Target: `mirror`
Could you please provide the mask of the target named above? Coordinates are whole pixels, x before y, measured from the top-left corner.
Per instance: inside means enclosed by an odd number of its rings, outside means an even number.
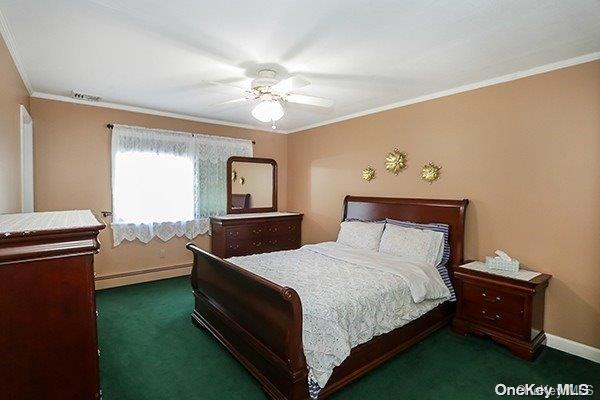
[[[227,164],[228,183],[227,188],[227,213],[244,213],[277,211],[277,164],[275,160],[265,158],[243,157],[230,157]]]

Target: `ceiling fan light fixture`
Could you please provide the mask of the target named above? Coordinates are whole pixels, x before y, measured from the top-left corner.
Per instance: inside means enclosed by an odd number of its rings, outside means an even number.
[[[257,105],[254,108],[251,113],[253,117],[262,122],[274,122],[280,120],[284,115],[284,111],[282,106],[279,101],[273,100],[268,101],[262,101]]]

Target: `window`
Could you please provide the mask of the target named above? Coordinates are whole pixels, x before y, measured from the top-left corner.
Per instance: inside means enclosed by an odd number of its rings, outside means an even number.
[[[177,236],[192,239],[210,229],[209,217],[223,214],[226,210],[226,163],[230,156],[252,156],[252,142],[245,140],[126,126],[113,125],[111,146],[112,166],[113,242],[116,247],[124,240],[139,240],[146,243],[156,237],[165,241]]]
[[[124,152],[116,154],[115,158],[114,196],[113,210],[121,222],[167,222],[186,221],[194,219],[194,177],[193,162],[190,158],[166,154],[160,154],[145,152]]]

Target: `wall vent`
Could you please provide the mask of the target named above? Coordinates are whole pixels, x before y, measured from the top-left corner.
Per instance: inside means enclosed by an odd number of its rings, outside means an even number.
[[[88,94],[81,93],[79,92],[71,91],[71,97],[76,98],[74,99],[89,101],[93,102],[97,102],[101,100],[101,97]]]

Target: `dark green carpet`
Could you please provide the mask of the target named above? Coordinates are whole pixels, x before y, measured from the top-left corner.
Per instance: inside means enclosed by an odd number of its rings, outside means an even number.
[[[175,278],[161,281],[106,290],[98,292],[100,359],[104,400],[266,399],[259,385],[233,357],[208,334],[192,326],[189,315],[194,305],[188,278]],[[335,399],[472,399],[498,398],[494,395],[494,386],[498,383],[513,385],[528,383],[542,384],[573,383],[593,384],[596,396],[600,391],[600,365],[553,349],[546,348],[535,362],[529,363],[513,357],[508,351],[488,340],[471,336],[459,337],[446,328],[386,363],[335,395]]]

